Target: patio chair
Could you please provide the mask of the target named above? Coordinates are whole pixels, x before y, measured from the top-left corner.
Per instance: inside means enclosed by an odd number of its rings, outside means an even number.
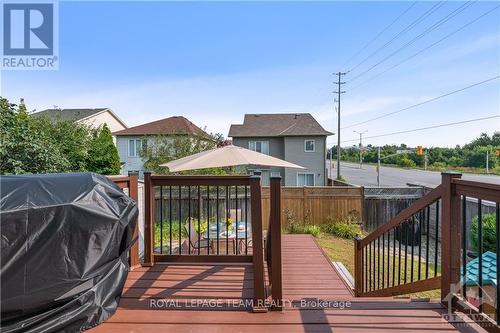
[[[197,252],[199,246],[201,252],[202,249],[206,249],[208,255],[210,251],[210,245],[207,239],[205,239],[199,235],[194,224],[197,223],[193,218],[189,218],[186,223],[185,226],[187,232],[189,237],[189,253],[192,254]],[[191,221],[191,223],[188,222]]]

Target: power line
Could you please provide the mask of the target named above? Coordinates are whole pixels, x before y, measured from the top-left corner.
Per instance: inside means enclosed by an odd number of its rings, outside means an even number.
[[[499,5],[485,12],[479,16],[472,20],[467,23],[456,30],[446,35],[440,39],[399,62],[385,70],[377,74],[348,90],[352,91],[366,84],[395,68],[410,60],[424,52],[456,34],[485,16],[498,9],[500,5]]]
[[[356,58],[359,54],[365,50],[376,40],[385,32],[391,27],[403,16],[414,7],[417,3],[417,1],[415,1],[405,10],[399,15],[388,25],[366,44],[353,55],[341,66],[342,68],[346,66],[349,62]]]
[[[364,138],[367,139],[376,138],[388,136],[401,134],[419,131],[437,128],[451,126],[456,125],[473,122],[484,120],[492,119],[496,118],[500,118],[500,115],[493,115],[491,116],[484,117],[480,118],[477,118],[466,120],[449,123],[442,124],[430,126],[419,128],[401,131],[383,134],[366,137]],[[354,139],[350,140],[342,141],[342,143],[349,142],[357,141],[357,139]]]
[[[351,125],[341,128],[343,129],[350,128],[359,125],[363,124],[383,118],[387,117],[391,115],[395,114],[423,105],[440,99],[469,89],[486,83],[494,80],[500,78],[500,75],[489,78],[480,82],[478,82],[460,89],[450,92],[444,94],[424,101],[404,108],[400,109],[387,113],[381,115],[361,122],[355,123]]]
[[[429,33],[435,30],[448,21],[462,12],[473,4],[473,1],[468,1],[455,9],[450,13],[433,24],[421,33],[382,59],[359,74],[354,77],[349,81],[351,82],[357,79],[370,71],[386,61],[404,49],[413,44],[420,39]]]
[[[389,45],[400,36],[409,31],[433,13],[442,6],[444,5],[444,0],[435,4],[428,10],[411,23],[398,33],[391,39],[382,46],[377,49],[366,57],[360,62],[350,69],[348,72],[354,71],[357,68],[379,52],[381,50],[385,48]]]

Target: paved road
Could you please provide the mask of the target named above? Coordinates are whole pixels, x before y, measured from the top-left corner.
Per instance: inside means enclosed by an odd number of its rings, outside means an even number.
[[[440,184],[441,178],[440,172],[428,171],[409,169],[403,169],[391,167],[387,167],[381,166],[381,186],[406,186],[407,183],[417,184],[433,188]],[[377,178],[376,167],[371,165],[363,165],[363,169],[359,169],[359,164],[345,162],[341,162],[341,175],[350,183],[365,186],[377,186]],[[462,178],[468,180],[500,184],[500,176],[490,175],[463,174]],[[336,175],[336,170],[334,167],[333,171]]]

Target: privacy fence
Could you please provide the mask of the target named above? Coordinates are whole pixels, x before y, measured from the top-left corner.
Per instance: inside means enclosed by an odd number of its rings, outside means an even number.
[[[281,204],[282,224],[283,228],[287,227],[289,223],[305,223],[315,225],[319,225],[333,221],[343,219],[350,215],[354,216],[360,220],[363,215],[363,188],[360,187],[336,186],[334,187],[283,187],[281,194]],[[268,226],[270,206],[269,197],[269,188],[265,187],[262,191],[263,223],[264,229]]]

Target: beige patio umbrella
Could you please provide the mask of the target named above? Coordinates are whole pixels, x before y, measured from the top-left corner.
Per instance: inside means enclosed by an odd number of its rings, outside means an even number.
[[[303,167],[271,156],[233,145],[230,145],[202,152],[195,154],[160,165],[161,166],[168,167],[170,172],[175,172],[200,169],[222,167],[228,167],[246,165],[255,165],[273,167],[280,167],[302,169],[306,169]]]

